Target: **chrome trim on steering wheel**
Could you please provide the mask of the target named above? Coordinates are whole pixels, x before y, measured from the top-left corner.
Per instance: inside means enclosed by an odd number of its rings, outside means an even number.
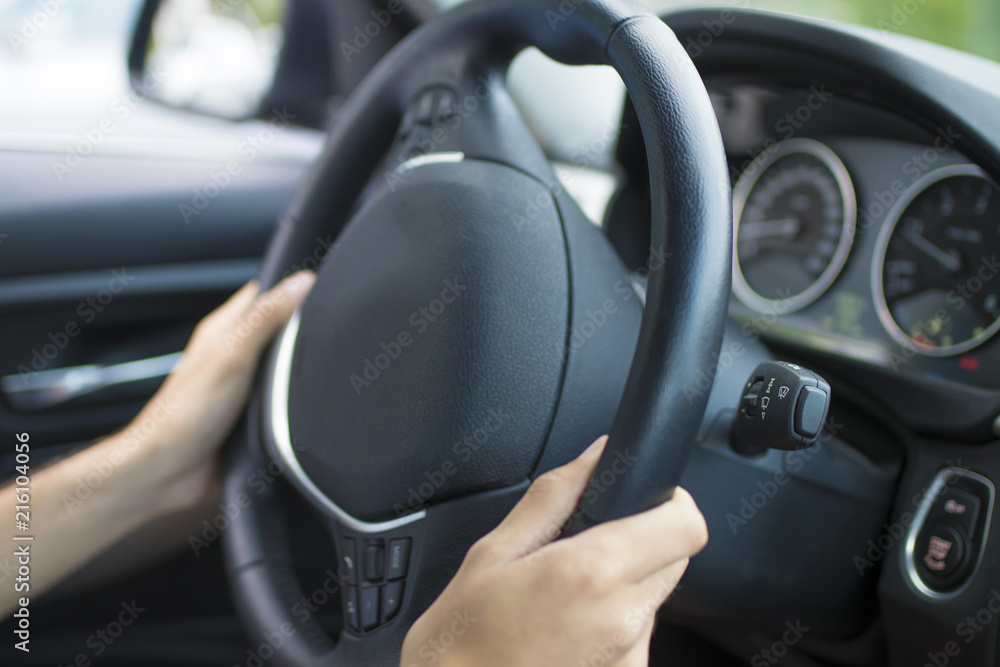
[[[269,391],[269,404],[265,409],[265,433],[271,440],[282,464],[298,488],[347,528],[362,533],[372,534],[386,532],[422,520],[426,515],[426,509],[395,519],[382,522],[367,522],[354,517],[327,497],[312,481],[302,467],[296,456],[292,442],[288,414],[290,378],[295,345],[300,324],[300,314],[297,310],[290,319],[281,334],[273,358]]]

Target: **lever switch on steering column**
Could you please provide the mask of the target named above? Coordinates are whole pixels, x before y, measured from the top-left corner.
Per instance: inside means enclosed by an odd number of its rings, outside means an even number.
[[[828,413],[831,394],[830,385],[819,375],[800,366],[786,362],[766,361],[757,366],[744,386],[732,432],[732,444],[736,450],[745,453],[758,453],[767,449],[795,450],[807,448],[817,441]]]

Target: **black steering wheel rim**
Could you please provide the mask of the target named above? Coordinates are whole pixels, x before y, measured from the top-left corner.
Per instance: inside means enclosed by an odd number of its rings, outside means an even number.
[[[411,100],[427,82],[446,78],[470,81],[503,74],[512,57],[529,45],[566,64],[608,64],[618,70],[635,105],[649,156],[652,199],[652,247],[670,259],[649,276],[646,305],[623,398],[610,431],[610,443],[595,475],[610,467],[621,451],[642,462],[579,512],[570,532],[649,508],[670,497],[684,467],[708,398],[707,392],[688,391],[701,372],[711,373],[721,342],[731,277],[731,219],[729,183],[720,134],[707,93],[692,62],[667,26],[637,2],[609,0],[568,3],[551,0],[484,0],[464,5],[415,31],[376,66],[347,101],[330,131],[327,146],[283,218],[270,245],[261,274],[262,288],[267,288],[314,256],[317,241],[337,237]],[[302,595],[292,573],[282,521],[269,487],[257,492],[224,536],[227,569],[236,601],[252,638],[281,635],[281,647],[274,649],[276,664],[394,665],[407,625],[434,599],[464,554],[451,554],[449,564],[430,581],[417,580],[416,598],[391,626],[361,638],[344,634],[334,647],[314,619],[295,619],[290,605]],[[255,445],[268,440],[261,428],[267,401],[256,391],[240,438],[252,445],[231,447],[226,465],[225,500],[237,502],[254,471],[267,459]],[[448,517],[448,530],[474,536],[500,519],[526,483],[483,493],[475,519],[458,514]],[[536,146],[508,152],[511,168],[541,174],[548,168]],[[261,391],[273,386],[274,357]],[[432,544],[436,525],[416,540]]]

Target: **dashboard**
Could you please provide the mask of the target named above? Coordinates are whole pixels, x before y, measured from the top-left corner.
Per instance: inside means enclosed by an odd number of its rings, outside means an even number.
[[[1000,258],[1000,193],[995,182],[955,147],[961,133],[947,126],[932,134],[880,110],[816,86],[801,88],[719,82],[709,86],[726,145],[734,189],[734,253],[732,316],[740,322],[745,335],[790,343],[897,371],[901,370],[987,389],[997,388],[1000,378]]]

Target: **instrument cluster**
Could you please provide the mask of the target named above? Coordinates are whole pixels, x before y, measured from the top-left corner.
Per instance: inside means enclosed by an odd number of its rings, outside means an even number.
[[[795,99],[737,89],[713,92],[734,175],[733,315],[744,322],[744,333],[794,342],[898,370],[902,366],[988,389],[1000,386],[1000,250],[1000,188],[991,177],[939,137],[928,136],[918,141],[872,135],[871,125],[854,133],[845,125],[843,111],[853,106],[842,101],[837,122],[816,123],[818,133],[802,132],[776,140],[768,138],[769,119],[782,116],[774,109],[794,106]],[[754,133],[747,130],[748,107],[766,140],[754,150]]]

